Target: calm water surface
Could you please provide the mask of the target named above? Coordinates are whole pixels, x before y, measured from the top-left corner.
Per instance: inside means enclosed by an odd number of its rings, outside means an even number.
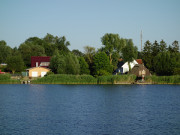
[[[180,85],[0,85],[0,134],[5,135],[46,135],[51,135],[55,134],[64,135],[139,135],[180,135]]]

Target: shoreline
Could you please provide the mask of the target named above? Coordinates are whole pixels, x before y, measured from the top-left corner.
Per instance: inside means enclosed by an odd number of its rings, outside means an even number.
[[[68,82],[70,83],[59,83],[61,82],[55,83],[46,83],[40,82],[42,83],[28,83],[31,84],[45,84],[54,85],[52,84],[58,85],[56,84],[63,85],[180,85],[180,83],[152,83],[146,82],[142,83],[132,82],[133,83],[126,82],[112,83],[76,83],[70,82],[72,83]],[[0,82],[0,86],[2,84],[23,84],[25,83],[17,82]]]

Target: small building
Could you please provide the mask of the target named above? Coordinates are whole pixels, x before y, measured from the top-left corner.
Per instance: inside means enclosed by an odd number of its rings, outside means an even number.
[[[50,58],[52,57],[48,56],[31,56],[31,67],[49,67],[50,63]]]
[[[149,70],[142,64],[136,64],[129,73],[129,74],[133,74],[137,76],[138,77],[144,77],[152,75],[151,74]]]
[[[44,75],[48,74],[46,73],[50,71],[50,69],[49,68],[41,67],[33,67],[26,70],[29,71],[29,77],[44,77]]]

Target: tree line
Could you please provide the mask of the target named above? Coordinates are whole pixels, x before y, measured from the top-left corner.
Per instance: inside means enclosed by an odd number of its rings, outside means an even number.
[[[180,64],[180,59],[179,46],[178,41],[174,41],[173,44],[167,47],[166,43],[162,40],[159,44],[156,40],[153,44],[149,41],[146,41],[142,52],[138,52],[138,50],[131,39],[120,38],[119,34],[106,33],[101,39],[102,47],[96,50],[94,47],[88,46],[84,46],[84,52],[82,52],[77,49],[70,51],[68,47],[70,46],[70,42],[66,40],[65,36],[60,37],[47,34],[44,38],[32,37],[29,38],[17,48],[18,47],[12,48],[7,45],[5,41],[0,41],[0,63],[7,63],[7,68],[5,69],[14,72],[20,72],[30,67],[31,65],[31,56],[51,56],[50,67],[53,72],[59,74],[89,74],[95,76],[108,75],[112,73],[117,67],[120,58],[123,58],[124,61],[129,63],[135,59],[139,58],[143,59],[145,66],[150,69],[151,72],[158,75],[170,75],[179,74]]]

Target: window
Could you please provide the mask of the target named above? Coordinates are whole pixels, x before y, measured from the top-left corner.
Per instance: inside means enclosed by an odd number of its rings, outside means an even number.
[[[41,62],[40,66],[49,66],[50,64],[50,62]]]

